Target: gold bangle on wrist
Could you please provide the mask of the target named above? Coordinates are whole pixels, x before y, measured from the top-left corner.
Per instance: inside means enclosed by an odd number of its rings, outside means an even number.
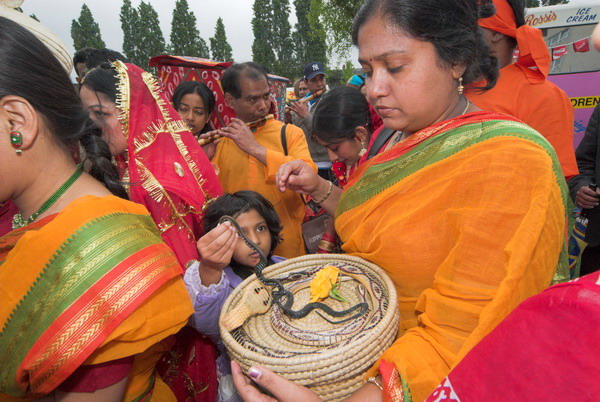
[[[374,384],[376,386],[383,392],[383,388],[382,384],[378,381],[376,377],[369,377],[365,382],[365,384],[370,383]]]
[[[328,190],[324,196],[321,200],[313,200],[318,204],[320,204],[327,200],[330,195],[332,192],[333,186],[333,182],[329,181],[329,186]]]

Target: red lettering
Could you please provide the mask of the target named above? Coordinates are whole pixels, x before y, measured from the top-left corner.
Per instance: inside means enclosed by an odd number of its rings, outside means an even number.
[[[550,12],[546,14],[542,15],[541,15],[537,18],[532,14],[527,15],[525,21],[526,25],[530,26],[534,26],[545,23],[551,22],[557,20],[557,14],[553,11]]]

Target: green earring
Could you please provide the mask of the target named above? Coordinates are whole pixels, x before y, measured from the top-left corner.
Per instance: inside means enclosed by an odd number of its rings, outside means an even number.
[[[15,150],[15,151],[17,155],[21,155],[22,153],[22,149],[18,149],[23,145],[23,138],[22,134],[18,131],[12,131],[10,134],[10,138],[11,144]]]

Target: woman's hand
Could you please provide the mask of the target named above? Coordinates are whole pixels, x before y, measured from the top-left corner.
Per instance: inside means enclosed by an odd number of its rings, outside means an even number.
[[[220,281],[223,270],[231,261],[238,237],[237,231],[228,221],[217,226],[199,239],[197,243],[197,248],[201,258],[199,266],[199,272],[202,283],[205,287]]]
[[[280,376],[265,368],[253,366],[249,371],[250,378],[244,375],[240,367],[236,362],[232,361],[231,366],[234,384],[240,396],[246,401],[269,401],[296,402],[300,401],[305,402],[322,401],[313,391],[292,382]],[[254,386],[252,382],[256,383],[273,395],[274,397],[267,396]]]
[[[321,179],[315,171],[306,163],[300,160],[295,160],[284,164],[278,169],[275,183],[280,192],[284,192],[288,189],[297,192],[305,194],[310,194],[316,191],[319,187]]]
[[[599,190],[594,191],[587,186],[583,186],[576,192],[576,202],[578,206],[582,208],[589,209],[593,208],[599,205],[599,198],[600,194]]]
[[[214,157],[219,139],[215,139],[208,143],[208,144],[201,146],[210,161]],[[219,131],[220,130],[214,130],[200,135],[199,138],[200,140],[205,139],[211,139],[216,135],[221,135]]]

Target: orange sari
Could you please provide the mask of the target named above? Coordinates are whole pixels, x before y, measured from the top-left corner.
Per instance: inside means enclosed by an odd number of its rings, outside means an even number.
[[[489,332],[524,299],[541,291],[550,284],[559,266],[559,280],[568,278],[565,239],[568,193],[559,162],[549,143],[540,135],[524,124],[487,112],[477,112],[446,121],[414,134],[387,151],[374,157],[359,167],[350,178],[339,203],[335,223],[345,251],[373,262],[385,269],[397,287],[401,321],[397,340],[381,357],[395,365],[407,390],[418,400],[423,400],[473,346]]]
[[[154,372],[154,365],[168,345],[165,338],[177,332],[186,322],[192,310],[188,294],[180,276],[181,269],[172,252],[162,241],[158,230],[144,207],[112,196],[98,197],[87,196],[74,201],[58,214],[11,232],[0,238],[0,362],[0,393],[1,397],[36,398],[51,393],[81,365],[92,365],[135,356],[124,400],[159,398],[164,401],[170,395]]]

